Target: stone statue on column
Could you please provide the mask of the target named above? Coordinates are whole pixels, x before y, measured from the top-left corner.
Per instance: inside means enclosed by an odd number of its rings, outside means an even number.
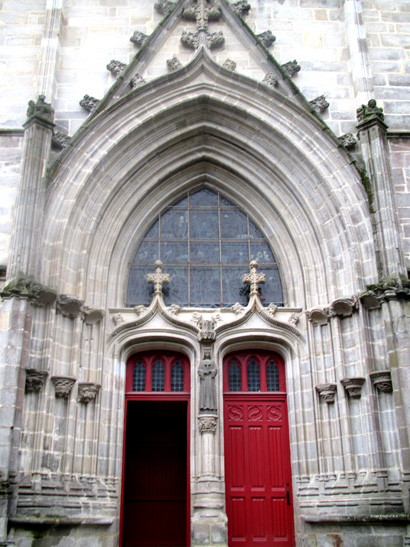
[[[210,351],[206,350],[204,353],[204,357],[198,368],[198,373],[200,380],[199,407],[200,412],[215,413],[217,412],[217,395],[215,382],[215,378],[217,374],[217,368],[214,362],[211,358]]]

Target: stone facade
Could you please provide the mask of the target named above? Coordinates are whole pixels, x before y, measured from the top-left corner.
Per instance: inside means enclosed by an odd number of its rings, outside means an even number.
[[[373,0],[253,0],[247,2],[80,0],[27,1],[5,0],[1,6],[3,67],[0,142],[0,265],[7,274],[2,293],[0,358],[0,544],[26,547],[30,545],[115,546],[119,541],[123,452],[125,377],[127,359],[139,351],[158,349],[183,353],[191,363],[189,452],[191,545],[227,545],[228,527],[225,506],[222,360],[230,351],[259,349],[279,353],[285,361],[296,546],[404,546],[410,543],[410,368],[410,197],[409,86],[410,3]],[[251,263],[242,280],[249,286],[249,303],[225,308],[191,308],[163,302],[164,287],[172,286],[172,278],[159,261],[147,280],[152,286],[151,305],[125,306],[129,268],[140,241],[158,214],[194,187],[218,191],[251,217],[275,252],[283,288],[283,306],[261,304],[259,287],[264,281],[262,264]],[[204,396],[205,364],[212,372],[213,387]]]

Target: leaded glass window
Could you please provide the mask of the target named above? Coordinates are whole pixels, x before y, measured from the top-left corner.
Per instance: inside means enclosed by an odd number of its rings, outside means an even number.
[[[180,392],[184,391],[184,370],[180,360],[176,360],[174,365],[171,370],[171,391],[176,392]]]
[[[260,392],[260,370],[259,366],[253,357],[247,367],[248,390],[248,391],[253,392]]]
[[[279,371],[277,366],[273,360],[270,360],[266,370],[266,374],[267,386],[268,391],[279,391]]]
[[[236,360],[233,360],[229,368],[229,391],[241,391],[241,370]]]
[[[157,359],[155,363],[152,368],[152,391],[155,392],[164,391],[165,383],[165,369],[161,359]]]
[[[144,391],[145,389],[145,378],[146,370],[141,360],[138,360],[136,365],[133,369],[133,373],[132,390],[135,391]]]
[[[265,306],[271,303],[283,305],[282,289],[278,269],[274,255],[267,241],[248,215],[217,192],[205,188],[195,192],[190,192],[181,200],[161,213],[154,222],[141,241],[131,266],[128,286],[127,305],[150,304],[153,287],[146,283],[146,274],[154,272],[154,264],[157,259],[162,260],[164,273],[170,274],[170,284],[163,287],[165,305],[175,303],[181,306],[204,307],[229,307],[238,302],[245,306],[248,302],[249,286],[242,285],[242,275],[249,272],[249,261],[257,260],[260,272],[266,274],[266,283],[260,287],[261,300]]]

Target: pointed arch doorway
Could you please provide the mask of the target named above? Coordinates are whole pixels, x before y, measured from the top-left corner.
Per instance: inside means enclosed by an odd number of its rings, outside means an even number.
[[[228,538],[230,547],[242,546],[247,547],[276,545],[286,547],[294,547],[294,532],[288,420],[285,380],[284,361],[279,355],[266,352],[237,352],[224,358],[224,413],[226,501],[228,520]]]
[[[124,547],[186,547],[189,543],[189,396],[189,361],[184,355],[167,351],[152,351],[131,356],[127,363],[126,382],[122,501],[120,545]]]

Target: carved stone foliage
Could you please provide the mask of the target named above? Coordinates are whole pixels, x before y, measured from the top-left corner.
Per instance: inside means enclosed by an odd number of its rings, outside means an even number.
[[[217,372],[217,367],[212,359],[209,351],[205,351],[204,356],[198,368],[198,375],[200,379],[199,404],[199,410],[213,413],[217,413],[217,397],[215,379]]]
[[[101,101],[93,97],[86,94],[83,98],[79,103],[84,109],[91,113],[94,112],[100,102]]]
[[[78,388],[78,401],[81,403],[87,404],[91,401],[95,399],[99,391],[101,386],[97,384],[93,383],[79,383]]]
[[[65,149],[68,145],[71,139],[71,137],[60,132],[57,131],[53,133],[52,140],[52,148],[55,149],[61,150]]]
[[[329,103],[327,101],[325,96],[321,95],[310,101],[309,101],[313,108],[317,113],[321,113],[329,107]]]
[[[276,38],[270,30],[267,30],[262,33],[257,35],[257,37],[264,46],[264,47],[269,48],[276,40]]]
[[[55,394],[56,398],[61,398],[68,399],[71,392],[73,386],[76,380],[75,378],[53,376],[55,377],[51,377],[51,380],[54,385],[55,389]]]
[[[88,325],[90,325],[98,323],[104,318],[105,314],[104,310],[100,309],[90,308],[86,306],[84,306],[82,310],[82,318],[84,322]]]
[[[365,381],[365,378],[359,377],[355,377],[353,378],[345,378],[341,380],[341,382],[349,396],[351,398],[357,399],[361,397],[361,390],[363,385]]]
[[[313,324],[318,325],[324,325],[328,323],[329,319],[329,312],[328,308],[315,308],[311,310],[306,312],[306,314],[308,318]]]
[[[183,18],[190,20],[195,20],[198,31],[204,30],[208,30],[208,22],[213,20],[214,21],[219,20],[222,14],[221,10],[216,0],[187,0],[186,5],[183,11]]]
[[[224,45],[225,41],[222,31],[217,31],[219,32],[207,33],[206,34],[206,44],[209,49],[215,49]]]
[[[164,15],[168,15],[173,9],[175,6],[175,2],[172,2],[168,0],[158,0],[154,5],[155,9],[160,13]]]
[[[199,35],[197,32],[183,31],[182,35],[180,40],[182,44],[189,48],[193,49],[197,49],[199,46]]]
[[[212,416],[199,416],[198,419],[199,429],[201,433],[215,433],[217,427],[218,417],[214,415]]]
[[[383,108],[378,107],[375,99],[371,99],[367,105],[363,105],[356,110],[356,114],[358,122],[362,123],[369,120],[376,119],[383,121],[384,117]]]
[[[238,302],[236,302],[232,307],[232,312],[233,310],[235,314],[239,315],[243,313],[245,309],[243,305],[242,305]]]
[[[75,297],[68,295],[62,295],[58,296],[57,303],[57,311],[62,315],[69,318],[73,319],[77,317],[80,313],[83,303],[83,301]]]
[[[265,308],[265,312],[266,312],[272,317],[274,316],[277,311],[278,307],[278,306],[272,303],[271,303]]]
[[[222,66],[227,69],[233,71],[236,69],[236,62],[230,59],[226,59]]]
[[[176,316],[179,312],[181,310],[181,306],[180,306],[176,304],[172,304],[169,308],[169,312],[171,315]]]
[[[333,301],[330,307],[330,314],[333,315],[343,317],[350,317],[357,308],[357,300],[354,298],[340,298]]]
[[[300,65],[298,65],[296,60],[293,60],[281,65],[282,68],[286,73],[291,78],[301,70],[301,69]]]
[[[336,394],[337,388],[336,384],[331,383],[327,383],[325,384],[320,384],[315,386],[315,388],[319,395],[321,399],[325,401],[328,405],[334,403]]]
[[[125,323],[125,321],[123,315],[120,313],[118,313],[113,315],[112,319],[116,327],[117,326],[118,326],[124,323]]]
[[[268,72],[263,79],[262,82],[263,83],[273,88],[277,87],[278,83],[278,81],[275,76],[274,73],[270,72]]]
[[[238,16],[243,17],[243,16],[248,14],[248,13],[251,8],[250,4],[245,0],[239,0],[239,1],[232,3],[231,6],[233,10]]]
[[[135,89],[139,87],[140,87],[146,83],[145,79],[138,73],[130,80],[131,89]]]
[[[346,133],[338,138],[339,141],[343,147],[344,148],[349,149],[355,146],[357,142],[356,138],[354,137],[352,133]]]
[[[113,74],[115,78],[118,78],[123,71],[124,71],[127,66],[128,65],[117,60],[111,60],[109,64],[107,64],[106,68]]]
[[[41,307],[53,304],[57,297],[57,292],[53,289],[36,282],[30,277],[20,277],[13,280],[5,286],[0,295],[3,299],[12,298],[12,297],[28,299],[33,305]]]
[[[50,103],[45,103],[45,95],[39,95],[36,103],[31,99],[28,104],[27,115],[27,121],[34,116],[37,116],[46,120],[50,122],[54,122],[54,110]]]
[[[134,307],[134,310],[137,316],[140,317],[142,315],[144,315],[147,310],[147,308],[143,305],[138,305]]]
[[[140,48],[144,45],[148,38],[149,37],[145,34],[137,30],[133,34],[130,39],[131,42],[135,44],[138,48]]]
[[[296,326],[300,319],[300,314],[294,313],[292,313],[288,320],[288,323],[293,326]]]
[[[26,370],[25,393],[38,393],[42,388],[45,383],[46,379],[48,375],[48,372],[30,368]]]
[[[388,369],[384,371],[378,371],[370,373],[370,376],[373,384],[379,391],[388,393],[393,391],[391,373]]]
[[[172,58],[167,60],[167,66],[169,71],[172,72],[182,68],[182,65],[178,58],[177,58],[175,54]]]

